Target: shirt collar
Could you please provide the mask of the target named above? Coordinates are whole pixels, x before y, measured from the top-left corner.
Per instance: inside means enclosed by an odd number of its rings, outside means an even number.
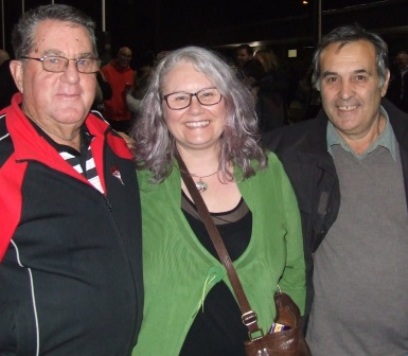
[[[357,155],[347,144],[341,137],[338,133],[333,124],[329,120],[326,131],[326,136],[328,151],[334,159],[332,150],[332,146],[336,145],[340,145],[344,150],[349,152],[353,154],[356,158],[360,159],[364,159],[369,153],[375,150],[378,146],[382,146],[388,149],[394,161],[396,161],[396,139],[392,127],[390,123],[388,114],[385,109],[381,105],[380,111],[386,120],[386,125],[384,130],[379,136],[375,142],[371,145],[365,153],[361,155]]]
[[[46,141],[59,152],[69,152],[76,156],[86,153],[91,142],[93,138],[85,124],[80,127],[81,143],[81,151],[79,152],[73,148],[69,146],[57,143],[38,125],[31,119],[27,121],[29,121],[37,132],[42,136],[43,136]]]

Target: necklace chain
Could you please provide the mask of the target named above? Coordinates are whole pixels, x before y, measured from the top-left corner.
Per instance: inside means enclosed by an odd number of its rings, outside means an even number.
[[[210,177],[214,175],[219,172],[219,169],[216,170],[216,171],[208,175],[203,176],[199,176],[194,174],[189,173],[190,175],[191,176],[195,178],[201,179]]]
[[[217,169],[216,171],[208,175],[202,176],[200,176],[186,172],[192,177],[197,178],[199,180],[194,182],[198,191],[201,193],[205,192],[208,188],[208,184],[201,179],[206,178],[213,176],[219,172],[220,170],[221,169]]]

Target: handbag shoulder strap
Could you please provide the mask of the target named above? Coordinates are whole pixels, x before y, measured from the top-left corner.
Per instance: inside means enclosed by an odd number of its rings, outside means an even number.
[[[176,157],[180,170],[181,176],[196,206],[198,212],[202,220],[213,243],[218,256],[225,267],[232,287],[242,314],[242,321],[248,329],[250,337],[253,333],[262,332],[257,323],[257,315],[251,308],[239,278],[237,274],[227,250],[218,230],[213,221],[202,197],[198,191],[193,180],[180,156],[177,151]]]

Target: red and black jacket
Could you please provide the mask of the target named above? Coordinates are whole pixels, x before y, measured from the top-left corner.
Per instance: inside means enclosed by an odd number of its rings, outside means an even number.
[[[36,130],[20,109],[21,95],[16,93],[11,106],[0,113],[0,350],[13,355],[38,355],[42,354],[63,355],[129,355],[136,341],[142,318],[143,299],[140,202],[134,164],[131,154],[123,140],[112,131],[104,120],[90,113],[84,124],[93,137],[91,147],[97,171],[104,189],[104,194],[95,189],[83,176],[76,172]]]

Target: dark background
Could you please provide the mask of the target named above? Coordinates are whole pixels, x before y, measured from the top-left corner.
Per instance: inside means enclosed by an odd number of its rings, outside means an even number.
[[[55,0],[55,3],[66,3],[80,8],[96,21],[101,48],[105,42],[111,43],[111,54],[115,55],[119,47],[126,45],[132,47],[134,54],[132,65],[137,68],[143,64],[152,60],[158,52],[190,44],[201,45],[217,49],[228,56],[232,55],[234,47],[241,43],[249,43],[255,46],[272,46],[280,57],[286,57],[288,49],[297,49],[299,58],[309,58],[316,44],[319,25],[318,16],[317,0],[310,0],[308,5],[302,5],[302,0],[137,0],[106,0],[106,32],[102,33],[101,0]],[[380,33],[389,43],[391,55],[401,49],[408,50],[408,0],[321,0],[321,26],[323,34],[338,25],[354,22],[358,22],[370,30]],[[10,36],[12,27],[22,13],[22,0],[2,0],[4,5],[6,44],[5,49],[11,53]],[[25,10],[38,6],[51,3],[49,0],[25,0]]]

